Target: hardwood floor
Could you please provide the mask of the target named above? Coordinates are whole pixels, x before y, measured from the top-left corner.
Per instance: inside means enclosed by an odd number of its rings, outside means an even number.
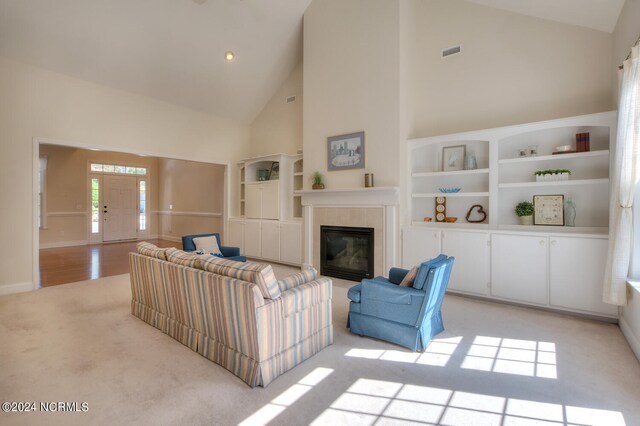
[[[40,249],[40,278],[41,286],[45,287],[74,282],[122,274],[129,273],[128,253],[136,250],[137,241],[128,242],[90,245],[70,247],[45,249]],[[182,248],[181,243],[164,240],[152,240],[148,241],[160,247],[171,247]]]

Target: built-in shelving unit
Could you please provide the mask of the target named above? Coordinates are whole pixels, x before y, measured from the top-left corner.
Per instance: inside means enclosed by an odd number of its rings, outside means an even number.
[[[455,223],[439,222],[432,226],[445,226],[449,228],[472,228],[483,229],[487,224],[489,229],[521,229],[513,208],[521,201],[532,201],[534,195],[563,195],[572,199],[577,208],[576,227],[601,233],[608,228],[610,145],[615,138],[616,112],[609,112],[536,123],[426,138],[408,140],[408,150],[410,182],[410,223],[417,224],[430,217],[435,220],[435,197],[446,197],[446,216],[459,218]],[[470,170],[441,171],[443,167],[443,148],[465,145],[467,155],[472,155],[476,158],[477,168]],[[574,148],[576,133],[590,133],[590,151],[561,154],[553,154],[557,146],[570,145]],[[554,181],[536,181],[535,172],[550,169],[567,169],[572,172],[568,180]],[[482,224],[468,224],[465,217],[471,206],[480,204],[488,216]],[[521,157],[520,150],[532,147],[536,147],[537,155]],[[462,188],[456,193],[441,193],[438,188]]]
[[[295,192],[303,189],[303,160],[302,155],[298,155],[300,156],[294,160],[293,165],[293,208],[292,217],[298,219],[302,219],[302,206],[301,195]]]

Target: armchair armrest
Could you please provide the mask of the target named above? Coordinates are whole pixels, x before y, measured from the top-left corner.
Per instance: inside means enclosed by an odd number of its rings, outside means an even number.
[[[361,298],[362,302],[367,301],[375,301],[393,304],[408,305],[412,303],[412,299],[417,297],[421,299],[424,297],[424,292],[420,290],[409,287],[399,287],[398,285],[388,282],[364,279],[362,282]]]
[[[221,252],[224,257],[228,257],[239,256],[240,254],[240,248],[238,247],[224,246],[219,246]]]
[[[406,275],[409,271],[409,270],[404,269],[400,268],[392,267],[389,272],[389,281],[394,284],[400,284]]]

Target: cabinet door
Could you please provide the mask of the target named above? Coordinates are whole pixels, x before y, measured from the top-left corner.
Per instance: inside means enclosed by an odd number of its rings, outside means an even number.
[[[244,255],[248,257],[261,257],[261,222],[254,220],[246,220],[244,227]]]
[[[228,235],[225,239],[224,245],[229,246],[240,247],[240,254],[244,253],[244,221],[236,220],[228,220]]]
[[[277,221],[264,220],[261,225],[261,258],[277,261],[280,261],[280,223]]]
[[[279,212],[280,214],[279,186],[279,182],[270,182],[261,184],[262,198],[262,219],[280,219]]]
[[[574,309],[612,316],[617,316],[619,308],[602,302],[604,273],[608,248],[608,240],[600,238],[550,237],[550,304],[559,307]]]
[[[547,236],[511,235],[493,234],[491,245],[491,295],[498,297],[543,305],[547,305]]]
[[[253,183],[247,183],[245,191],[245,217],[248,218],[258,219],[262,217],[261,185]]]
[[[441,231],[415,227],[404,227],[402,235],[402,267],[408,269],[420,263],[438,256],[441,252]]]
[[[302,230],[301,223],[297,223],[281,223],[280,232],[280,261],[298,265],[301,264],[302,258]]]
[[[488,233],[480,233],[460,231],[442,231],[442,252],[447,255],[455,257],[451,275],[448,286],[452,290],[458,290],[464,292],[482,295],[487,295],[490,278],[490,251],[489,244],[490,238]]]

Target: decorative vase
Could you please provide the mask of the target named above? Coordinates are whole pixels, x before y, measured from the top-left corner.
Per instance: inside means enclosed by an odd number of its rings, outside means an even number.
[[[533,216],[531,215],[527,216],[519,216],[519,221],[521,225],[533,225]]]
[[[317,183],[312,185],[312,189],[317,190],[321,189],[325,189],[325,188],[324,184],[320,183]]]
[[[567,196],[567,200],[565,201],[564,210],[565,222],[565,226],[572,227],[576,226],[575,225],[575,221],[576,213],[575,206],[571,198]]]
[[[464,157],[463,168],[465,170],[473,170],[477,169],[477,163],[476,159],[474,155],[467,155]]]

